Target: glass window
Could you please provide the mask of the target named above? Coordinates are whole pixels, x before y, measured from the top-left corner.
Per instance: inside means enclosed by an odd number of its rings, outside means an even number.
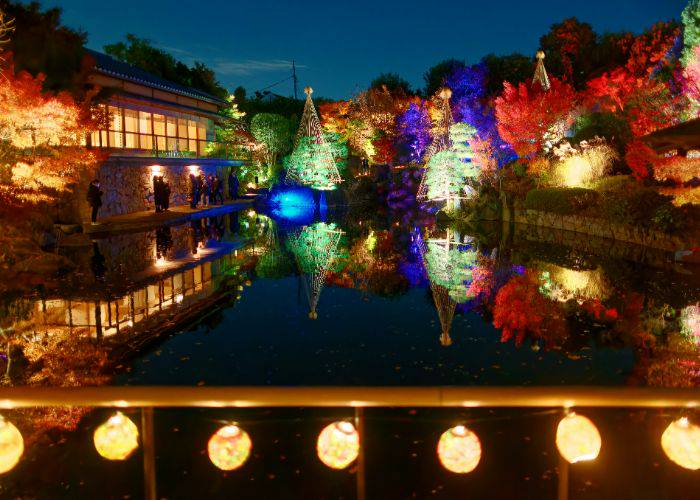
[[[121,109],[111,106],[109,106],[109,119],[110,127],[109,125],[110,130],[119,131],[123,131],[122,124]]]
[[[147,112],[139,111],[139,129],[138,131],[142,134],[152,134],[151,119],[151,113]]]
[[[177,137],[177,123],[175,118],[171,117],[167,117],[167,129],[166,133],[167,137]]]
[[[153,148],[153,145],[152,136],[150,135],[141,134],[139,137],[140,141],[140,148],[143,149],[149,149],[149,150]]]
[[[101,131],[100,132],[101,140],[101,144],[100,142],[101,147],[106,147],[108,146],[107,137],[107,131],[103,130]]]
[[[163,115],[155,114],[153,116],[153,123],[154,131],[155,135],[159,135],[164,136],[165,134],[165,118]]]
[[[162,136],[158,136],[160,137],[156,137],[157,143],[157,149],[160,151],[165,151],[166,149],[166,138]]]
[[[177,139],[173,137],[168,137],[167,140],[167,148],[165,148],[169,151],[174,151],[176,148],[176,143]]]
[[[178,138],[178,150],[181,152],[188,151],[188,140],[183,138]]]
[[[189,139],[188,145],[188,151],[195,152],[196,154],[197,150],[197,140],[193,139]]]
[[[138,132],[138,112],[134,110],[124,109],[124,130],[127,132]]]
[[[197,123],[197,135],[198,139],[202,140],[206,140],[207,136],[207,132],[206,125],[203,123]]]
[[[94,147],[100,147],[100,133],[99,131],[95,131],[91,133],[91,145]]]
[[[196,122],[192,120],[188,120],[188,137],[191,138],[197,138],[197,122]]]
[[[126,133],[124,134],[125,138],[125,147],[128,148],[137,148],[139,147],[138,142],[138,135],[134,133]]]
[[[123,132],[109,131],[109,146],[113,148],[123,148],[124,146]]]
[[[180,118],[179,120],[178,118],[178,137],[185,138],[189,137],[188,136],[188,131],[187,129],[188,125],[188,121],[189,120]]]

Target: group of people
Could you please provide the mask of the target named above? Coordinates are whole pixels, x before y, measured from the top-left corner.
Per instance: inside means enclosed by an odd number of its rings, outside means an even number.
[[[191,208],[197,208],[197,205],[201,202],[203,206],[213,205],[218,203],[223,205],[224,201],[223,190],[223,182],[218,175],[214,175],[204,176],[200,173],[199,175],[190,174],[190,204]]]
[[[166,210],[168,210],[171,190],[169,183],[164,178],[162,175],[155,175],[153,178],[153,186],[155,210],[157,213]]]

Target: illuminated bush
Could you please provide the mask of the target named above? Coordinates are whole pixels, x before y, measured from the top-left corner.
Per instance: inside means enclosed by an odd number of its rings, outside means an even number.
[[[566,142],[561,146],[553,150],[557,159],[550,175],[550,184],[571,187],[581,187],[601,178],[611,170],[613,162],[618,158],[617,151],[601,139],[590,143],[585,141],[575,148]]]

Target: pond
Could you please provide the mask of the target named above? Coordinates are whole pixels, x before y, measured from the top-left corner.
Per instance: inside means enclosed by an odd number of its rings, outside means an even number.
[[[3,359],[6,382],[16,385],[351,386],[648,386],[693,388],[700,385],[700,268],[679,265],[663,252],[564,232],[516,225],[446,226],[426,215],[365,209],[323,214],[265,213],[248,210],[143,232],[114,235],[64,246],[61,251],[79,265],[73,273],[37,288],[35,294],[4,298],[2,327],[25,343],[24,352],[9,351]],[[156,471],[158,495],[169,498],[192,497],[204,491],[211,497],[334,498],[454,497],[463,494],[550,498],[557,494],[559,467],[552,431],[561,415],[561,409],[366,409],[363,466],[329,472],[315,457],[315,435],[329,421],[353,417],[353,409],[228,409],[157,409],[155,413]],[[27,455],[7,477],[1,491],[8,496],[107,498],[141,497],[145,470],[140,453],[124,462],[106,463],[92,447],[92,432],[110,413],[108,409],[42,408],[5,413],[23,432]],[[666,460],[657,439],[676,411],[587,408],[606,439],[596,464],[571,470],[571,498],[603,498],[613,491],[666,492],[669,498],[690,498],[699,478]],[[482,438],[483,464],[465,480],[436,465],[435,444],[441,432],[456,422],[467,422]],[[206,440],[222,424],[233,420],[249,431],[254,444],[252,456],[241,470],[225,474],[212,467],[206,455]],[[124,411],[139,425],[139,409]]]

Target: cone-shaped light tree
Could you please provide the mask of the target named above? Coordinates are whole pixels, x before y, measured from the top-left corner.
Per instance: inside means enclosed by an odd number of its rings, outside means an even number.
[[[306,86],[305,91],[307,97],[303,114],[296,137],[293,151],[286,163],[287,172],[286,177],[287,183],[305,185],[320,190],[333,190],[342,181],[331,149],[324,138],[320,122],[311,98],[312,88]]]

